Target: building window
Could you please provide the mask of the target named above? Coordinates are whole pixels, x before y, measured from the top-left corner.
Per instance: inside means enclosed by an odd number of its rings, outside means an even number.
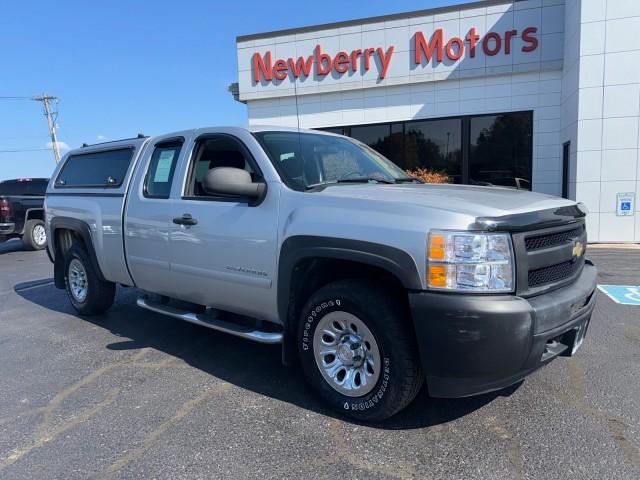
[[[337,134],[344,135],[344,128],[342,127],[339,127],[335,128],[325,128],[321,130],[331,133]]]
[[[371,147],[388,158],[391,158],[390,151],[390,124],[381,124],[377,125],[372,125],[351,127],[349,135],[354,138]]]
[[[448,175],[452,183],[462,183],[462,121],[459,119],[434,120],[406,123],[405,128],[405,152],[403,169],[414,170],[418,168],[423,168],[439,172],[443,172]]]
[[[498,114],[400,122],[359,126],[334,127],[321,129],[335,133],[342,133],[357,139],[375,149],[405,170],[425,169],[447,174],[451,183],[467,183],[481,185],[499,185],[531,190],[533,117],[532,112],[515,112]]]
[[[530,190],[531,180],[532,150],[532,116],[530,112],[489,115],[470,118],[469,153],[469,183],[481,185],[497,185],[515,187]]]

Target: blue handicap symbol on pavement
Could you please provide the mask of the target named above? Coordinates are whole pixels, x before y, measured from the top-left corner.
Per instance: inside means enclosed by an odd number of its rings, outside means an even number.
[[[631,209],[631,202],[621,202],[621,210],[626,211],[627,211]]]
[[[633,305],[640,306],[640,286],[616,285],[598,285],[598,288],[610,298],[617,303],[625,305]]]

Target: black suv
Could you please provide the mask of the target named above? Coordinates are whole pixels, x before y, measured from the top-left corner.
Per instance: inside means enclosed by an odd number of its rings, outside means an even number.
[[[22,178],[20,179],[8,180],[0,182],[0,242],[11,238],[20,237],[24,245],[31,250],[39,250],[45,248],[47,239],[44,221],[44,197],[49,179],[43,178]]]

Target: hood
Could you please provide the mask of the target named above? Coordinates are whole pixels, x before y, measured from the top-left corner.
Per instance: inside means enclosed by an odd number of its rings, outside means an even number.
[[[426,207],[444,211],[449,211],[469,215],[475,217],[496,217],[550,209],[566,206],[575,205],[575,202],[558,197],[521,190],[499,187],[488,187],[465,185],[435,184],[340,184],[331,185],[311,194],[340,198],[347,198]]]

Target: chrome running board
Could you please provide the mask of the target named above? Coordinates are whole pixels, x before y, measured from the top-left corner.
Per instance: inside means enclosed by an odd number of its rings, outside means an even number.
[[[154,302],[147,297],[143,296],[136,301],[138,306],[154,312],[159,313],[205,327],[261,343],[270,344],[278,344],[283,342],[283,334],[279,332],[267,332],[254,329],[248,326],[237,324],[216,318],[215,316],[204,314],[200,314],[166,305]]]

